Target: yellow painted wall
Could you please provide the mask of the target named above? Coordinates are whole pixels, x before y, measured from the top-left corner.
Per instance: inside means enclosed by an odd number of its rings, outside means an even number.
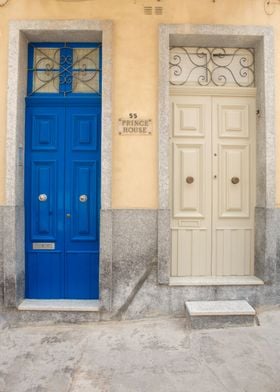
[[[276,70],[280,70],[280,6],[276,5],[275,13],[271,16],[267,16],[264,11],[264,0],[207,0],[164,0],[160,3],[152,0],[9,0],[8,4],[0,9],[0,83],[2,87],[0,91],[0,205],[5,204],[5,149],[6,127],[6,107],[8,24],[10,20],[21,19],[110,19],[114,22],[113,37],[113,149],[113,208],[157,208],[157,97],[158,75],[158,24],[166,23],[270,25],[274,27],[276,40]],[[153,136],[122,137],[117,134],[117,118],[127,116],[129,112],[136,112],[141,116],[153,119],[154,131]],[[277,161],[277,204],[280,205],[280,137],[280,114],[279,105],[276,104]],[[148,16],[143,14],[143,5],[163,5],[164,12],[163,16]],[[279,75],[276,82],[276,102],[280,102]]]

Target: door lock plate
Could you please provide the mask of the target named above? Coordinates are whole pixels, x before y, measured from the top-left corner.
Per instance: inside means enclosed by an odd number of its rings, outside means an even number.
[[[45,243],[35,242],[36,243],[32,243],[32,249],[35,250],[54,250],[55,248],[55,243],[53,242],[49,243]]]

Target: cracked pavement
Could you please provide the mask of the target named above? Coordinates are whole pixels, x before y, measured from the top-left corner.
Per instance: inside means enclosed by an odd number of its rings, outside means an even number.
[[[261,311],[259,315],[260,326],[214,330],[186,331],[184,319],[153,319],[138,321],[121,321],[99,322],[88,324],[61,324],[47,325],[32,323],[25,325],[21,324],[9,326],[5,319],[5,313],[0,319],[0,392],[7,392],[139,392],[163,392],[167,391],[198,392],[280,392],[280,308],[272,308]]]

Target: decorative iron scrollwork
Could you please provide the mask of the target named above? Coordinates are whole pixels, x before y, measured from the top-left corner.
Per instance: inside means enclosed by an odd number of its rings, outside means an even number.
[[[29,95],[42,92],[47,93],[62,93],[66,95],[70,93],[93,93],[100,94],[99,87],[99,83],[101,70],[99,64],[99,51],[101,46],[93,47],[70,47],[66,44],[62,47],[57,48],[47,47],[49,48],[34,46],[33,66],[29,71],[32,75],[32,91],[29,92]]]
[[[241,87],[249,87],[254,86],[255,81],[254,54],[254,49],[240,48],[200,48],[178,47],[170,47],[170,84],[176,86],[180,85],[219,86],[233,85]]]

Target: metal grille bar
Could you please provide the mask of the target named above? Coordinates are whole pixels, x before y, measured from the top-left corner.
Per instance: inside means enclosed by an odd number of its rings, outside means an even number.
[[[204,48],[200,47],[196,48],[188,47],[170,47],[170,60],[169,64],[170,74],[170,85],[177,85],[224,86],[252,87],[255,83],[255,58],[254,49],[249,48]]]

